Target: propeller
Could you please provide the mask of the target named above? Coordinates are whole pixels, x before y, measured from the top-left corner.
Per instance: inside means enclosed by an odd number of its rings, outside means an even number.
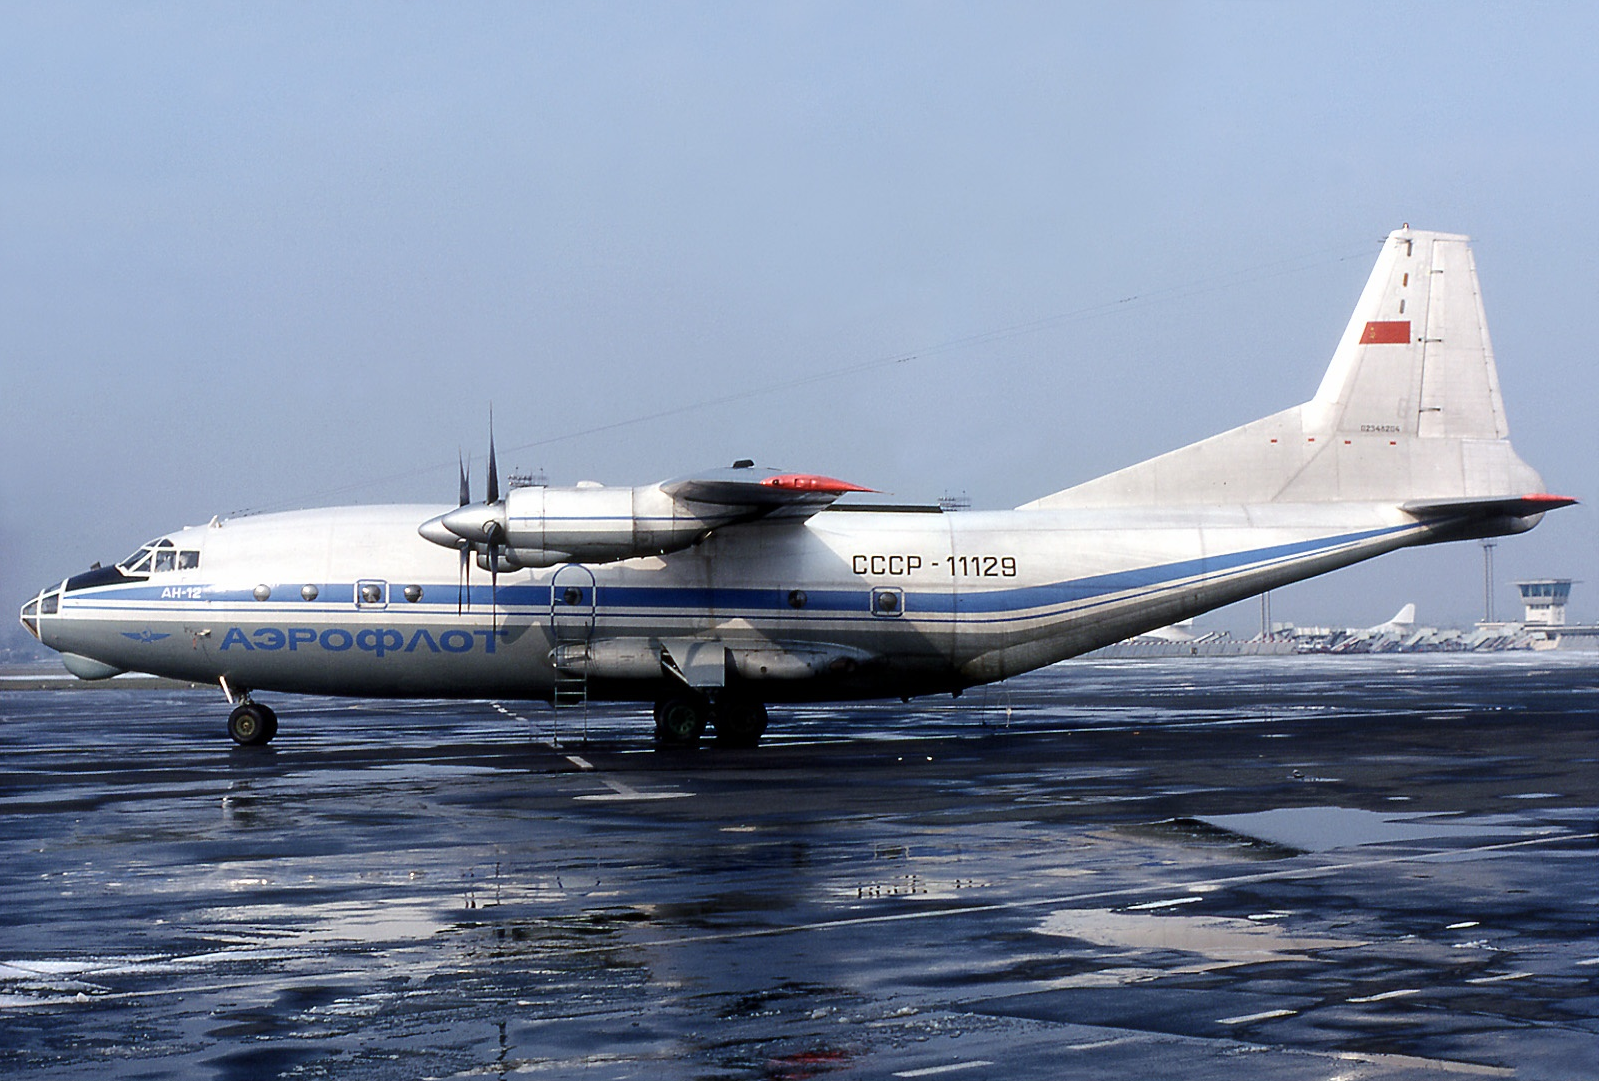
[[[470,566],[473,555],[483,555],[491,575],[491,600],[494,610],[492,618],[497,621],[497,583],[499,558],[506,539],[505,505],[501,498],[491,410],[488,459],[487,498],[481,503],[472,503],[469,461],[458,454],[459,475],[458,504],[456,508],[423,523],[417,528],[420,535],[434,543],[459,549],[462,566],[458,578],[458,614],[462,614],[471,607]]]
[[[505,535],[505,528],[501,519],[497,517],[484,522],[483,530],[487,535],[487,556],[491,578],[491,629],[497,632],[497,587],[498,559],[500,544]],[[500,501],[493,426],[492,409],[491,405],[489,421],[489,449],[486,506],[500,508],[503,515],[503,505]]]

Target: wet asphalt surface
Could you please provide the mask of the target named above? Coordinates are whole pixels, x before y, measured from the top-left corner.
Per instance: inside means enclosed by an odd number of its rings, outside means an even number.
[[[607,706],[559,722],[541,705],[273,698],[283,729],[270,748],[233,748],[219,694],[196,690],[0,691],[0,1073],[9,1078],[531,1077],[636,1078],[1280,1078],[1599,1077],[1599,657],[1522,656],[1077,661],[953,700],[777,710],[767,744],[755,751],[653,752],[644,712]]]

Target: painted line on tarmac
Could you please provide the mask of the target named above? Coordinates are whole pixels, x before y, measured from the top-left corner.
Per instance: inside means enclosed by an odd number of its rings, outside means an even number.
[[[1265,1011],[1248,1015],[1219,1019],[1217,1023],[1229,1026],[1245,1025],[1264,1020],[1293,1016],[1299,1012],[1297,1010],[1284,1008]]]
[[[915,1078],[935,1076],[994,1065],[990,1061],[978,1059],[944,1065],[895,1072],[893,1076],[903,1078]]]
[[[599,802],[650,801],[690,797],[694,793],[670,790],[660,791],[641,791],[619,780],[599,775],[595,778],[610,789],[608,793],[577,795],[574,800]],[[579,755],[563,753],[555,738],[546,740],[540,739],[533,741],[559,754],[581,772],[597,773],[596,766]],[[491,707],[504,715],[533,727],[534,723],[528,718],[509,709],[499,702],[490,702]]]
[[[1412,996],[1422,993],[1422,989],[1417,988],[1413,989],[1399,989],[1367,996],[1352,997],[1346,1000],[1351,1003],[1365,1004]]]
[[[642,791],[633,788],[625,783],[606,776],[596,775],[596,779],[613,791],[608,793],[580,795],[573,798],[579,801],[607,802],[664,800],[693,796],[692,792],[674,791]]]

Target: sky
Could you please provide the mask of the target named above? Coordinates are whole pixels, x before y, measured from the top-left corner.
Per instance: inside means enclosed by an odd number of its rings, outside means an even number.
[[[233,512],[361,502],[454,502],[458,452],[475,455],[479,494],[491,407],[502,469],[542,470],[552,483],[642,484],[740,459],[845,478],[914,502],[964,492],[978,508],[1006,508],[1303,401],[1313,393],[1386,234],[1401,225],[1471,234],[1514,441],[1551,490],[1585,500],[1496,549],[1496,607],[1514,611],[1517,577],[1573,576],[1573,616],[1599,619],[1598,337],[1599,9],[1587,4],[770,4],[0,3],[0,586],[7,604],[173,528]],[[1372,625],[1414,600],[1422,624],[1467,625],[1484,613],[1481,548],[1463,544],[1408,551],[1273,593],[1273,617],[1302,624]],[[1259,629],[1258,601],[1200,618],[1200,628]],[[7,616],[0,647],[28,641]]]

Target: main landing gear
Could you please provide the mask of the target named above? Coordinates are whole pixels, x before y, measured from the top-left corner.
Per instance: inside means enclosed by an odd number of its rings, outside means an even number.
[[[692,748],[698,745],[708,726],[714,727],[716,744],[725,748],[754,748],[767,728],[768,716],[764,703],[734,693],[722,692],[713,700],[695,691],[684,689],[659,700],[654,707],[655,733],[658,745],[664,748]]]
[[[246,700],[238,705],[230,714],[227,723],[228,734],[237,743],[243,746],[255,746],[267,744],[278,732],[278,717],[272,709],[262,704]]]

